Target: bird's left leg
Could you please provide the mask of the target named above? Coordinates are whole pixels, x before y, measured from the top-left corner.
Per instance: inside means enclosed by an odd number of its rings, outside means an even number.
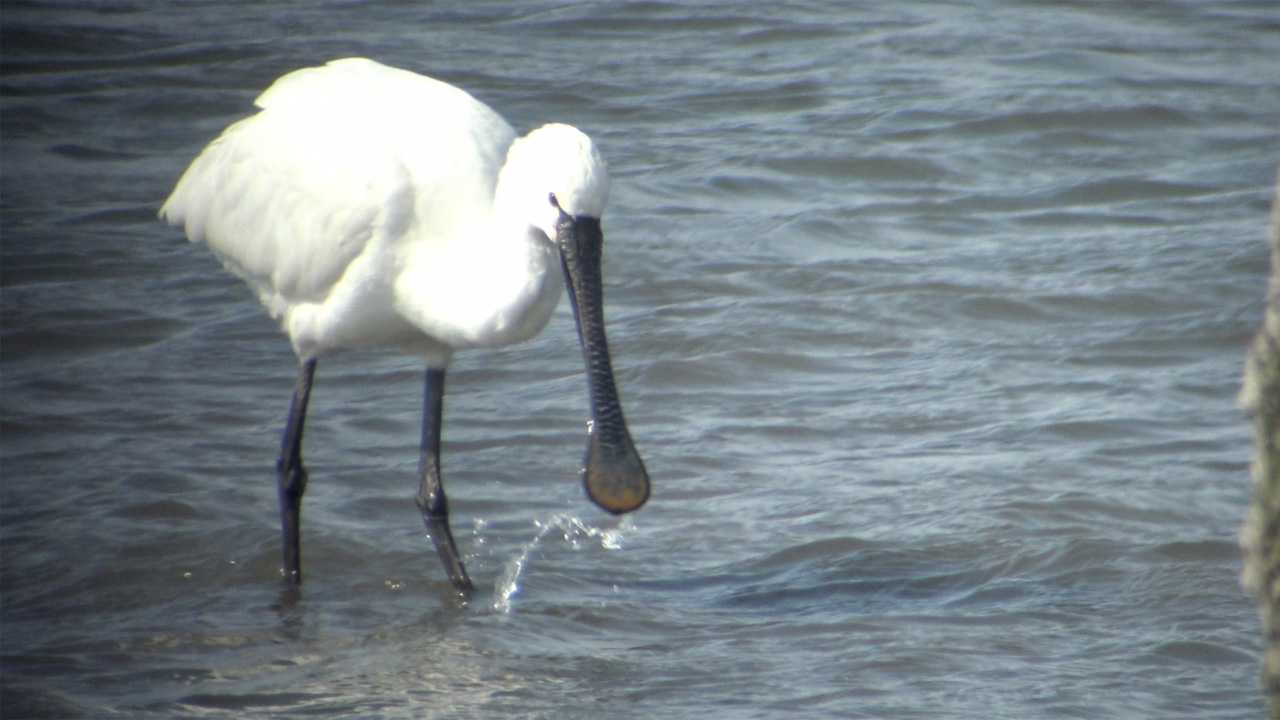
[[[428,368],[426,372],[422,437],[419,469],[420,479],[420,488],[415,500],[422,513],[427,530],[453,584],[463,594],[469,593],[473,586],[464,567],[449,526],[447,501],[443,486],[440,468],[440,441],[445,374],[445,369]]]
[[[317,361],[313,358],[304,362],[300,368],[291,404],[289,416],[283,436],[280,456],[277,463],[278,494],[281,512],[283,551],[283,572],[287,582],[295,586],[302,581],[300,553],[300,506],[307,482],[307,473],[302,463],[301,452],[304,423]]]

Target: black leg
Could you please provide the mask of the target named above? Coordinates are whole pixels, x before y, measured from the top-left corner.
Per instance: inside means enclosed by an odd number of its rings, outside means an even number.
[[[316,359],[310,359],[301,365],[282,442],[281,453],[277,463],[278,491],[281,513],[283,544],[283,571],[287,582],[292,585],[300,584],[302,579],[300,553],[300,506],[307,482],[307,473],[302,463],[301,450],[304,423],[316,365]]]
[[[419,470],[420,486],[416,502],[421,511],[429,535],[455,587],[462,593],[469,593],[473,587],[462,562],[449,526],[447,503],[440,470],[440,440],[445,374],[445,369],[428,368],[426,372],[422,438]]]

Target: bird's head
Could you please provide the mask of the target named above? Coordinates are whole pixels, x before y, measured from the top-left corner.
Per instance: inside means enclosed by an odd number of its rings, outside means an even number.
[[[561,124],[548,124],[534,130],[514,142],[509,150],[501,183],[510,185],[508,191],[518,194],[517,202],[529,223],[559,245],[557,235],[564,215],[574,218],[592,218],[599,222],[607,202],[610,184],[607,165],[598,149],[588,136],[572,126]]]
[[[590,437],[582,471],[584,485],[591,500],[612,514],[632,511],[644,504],[649,495],[649,477],[629,435],[615,385],[604,325],[602,279],[603,234],[600,221],[610,188],[605,161],[588,136],[568,125],[551,124],[538,128],[512,144],[499,183],[503,192],[514,192],[519,213],[558,248],[586,366],[591,405]]]

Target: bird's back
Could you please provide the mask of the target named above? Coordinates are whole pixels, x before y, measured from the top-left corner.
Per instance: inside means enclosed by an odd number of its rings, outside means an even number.
[[[329,304],[340,292],[382,293],[393,279],[403,244],[457,242],[491,206],[495,181],[515,133],[501,117],[460,89],[429,78],[362,59],[347,59],[293,72],[279,79],[255,101],[261,111],[230,126],[194,160],[160,211],[163,218],[184,228],[190,240],[207,243],[228,267],[245,279],[292,336],[286,315],[299,304]],[[390,304],[366,302],[356,306],[372,311]]]

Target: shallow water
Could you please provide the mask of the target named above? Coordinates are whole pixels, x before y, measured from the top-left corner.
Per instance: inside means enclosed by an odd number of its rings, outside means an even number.
[[[74,10],[57,3],[9,3],[4,11],[0,189],[2,694],[4,717],[671,717],[1235,718],[1260,715],[1258,617],[1238,586],[1236,531],[1248,497],[1249,430],[1234,403],[1245,345],[1261,315],[1267,260],[1264,224],[1280,146],[1280,14],[1259,2],[890,4],[780,3],[470,4],[451,9],[396,3],[118,3]],[[364,352],[321,361],[305,449],[312,477],[304,509],[305,586],[299,598],[281,592],[273,461],[296,369],[288,345],[238,282],[154,214],[191,157],[283,71],[345,55],[365,55],[461,84],[524,129],[550,119],[575,123],[601,142],[615,178],[606,229],[608,326],[629,421],[656,485],[650,505],[622,521],[594,510],[574,480],[584,441],[585,389],[568,307],[530,344],[458,356],[446,399],[445,470],[459,541],[479,590],[468,604],[456,603],[412,503],[422,372],[414,359]]]

